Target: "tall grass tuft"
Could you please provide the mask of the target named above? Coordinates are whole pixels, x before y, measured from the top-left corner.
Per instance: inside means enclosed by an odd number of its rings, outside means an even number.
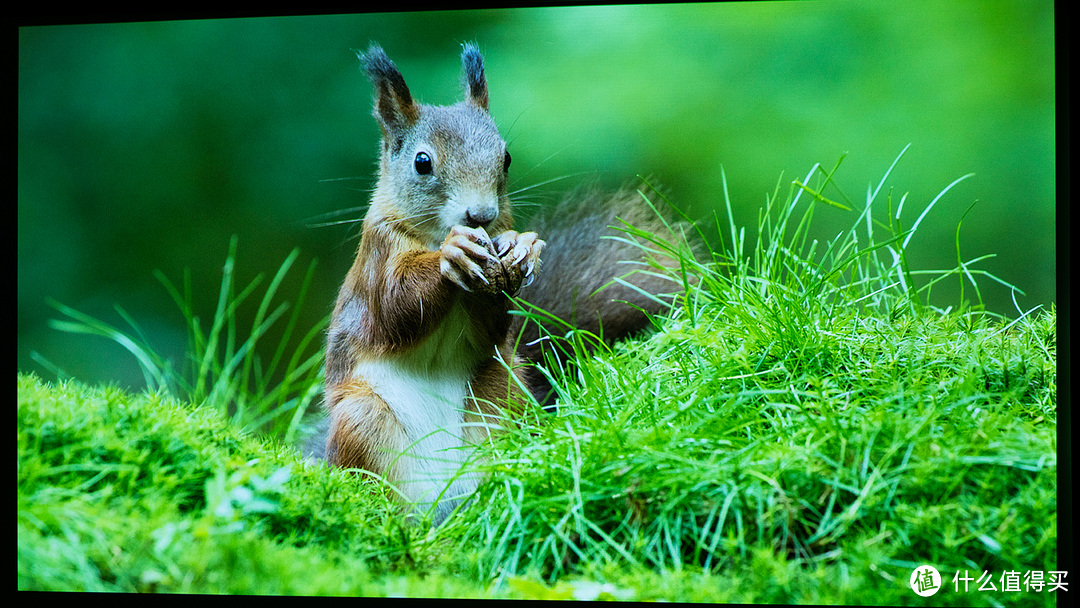
[[[292,441],[307,410],[320,394],[322,385],[322,348],[311,349],[313,340],[320,338],[328,322],[328,316],[307,330],[295,345],[290,344],[316,265],[314,259],[309,265],[293,304],[287,302],[273,303],[279,287],[300,254],[295,248],[280,266],[263,293],[250,328],[245,334],[238,321],[238,310],[260,285],[264,277],[260,274],[238,292],[234,269],[238,239],[233,236],[224,266],[217,305],[208,329],[193,309],[190,272],[185,270],[182,290],[158,270],[155,275],[175,301],[184,319],[188,342],[187,359],[177,368],[174,363],[157,354],[132,317],[117,305],[115,310],[131,327],[130,331],[122,330],[57,302],[50,303],[69,320],[52,320],[49,325],[61,331],[98,335],[114,341],[134,355],[145,378],[148,390],[193,403],[210,405],[241,427],[261,431]],[[264,364],[256,348],[269,329],[284,317],[285,327],[269,361]]]
[[[961,257],[956,268],[931,272],[912,269],[907,262],[913,236],[936,203],[962,178],[945,187],[908,227],[902,219],[906,195],[897,200],[883,187],[896,161],[861,205],[827,194],[836,173],[816,166],[781,199],[779,185],[760,212],[753,240],[732,222],[726,236],[716,220],[720,244],[696,260],[680,247],[666,248],[682,262],[674,278],[684,286],[681,303],[651,336],[580,358],[568,372],[548,369],[560,397],[555,415],[529,417],[523,428],[490,445],[482,468],[491,476],[464,517],[449,523],[461,568],[483,579],[514,582],[524,575],[550,581],[626,569],[664,573],[694,572],[743,577],[736,601],[856,601],[858,588],[884,588],[881,602],[904,602],[908,575],[917,564],[934,564],[940,572],[1054,569],[1056,560],[1056,311],[1021,310],[1013,321],[984,311],[980,302],[941,309],[929,304],[932,286],[951,277],[974,285],[980,276],[1017,290]],[[809,237],[815,208],[822,203],[852,212],[850,227],[824,244]],[[626,234],[652,249],[665,248],[665,240],[626,228]],[[801,572],[798,590],[776,584]],[[640,194],[651,202],[658,196],[647,182]]]

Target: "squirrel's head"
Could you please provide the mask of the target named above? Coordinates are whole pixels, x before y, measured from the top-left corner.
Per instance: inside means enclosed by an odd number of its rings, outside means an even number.
[[[488,91],[482,58],[475,46],[464,44],[462,53],[464,100],[452,106],[430,106],[415,102],[401,74],[379,46],[373,44],[360,58],[374,86],[374,114],[382,130],[382,140],[378,189],[394,207],[391,211],[400,215],[400,227],[412,230],[433,249],[439,245],[453,226],[483,227],[493,236],[513,227],[506,186],[511,156],[488,110]]]

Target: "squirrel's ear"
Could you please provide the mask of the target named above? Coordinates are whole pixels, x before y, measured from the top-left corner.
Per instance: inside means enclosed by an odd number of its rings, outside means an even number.
[[[463,72],[463,86],[467,100],[484,110],[488,111],[488,89],[484,72],[483,59],[478,49],[472,44],[463,44],[462,60]]]
[[[419,117],[419,109],[413,100],[404,79],[394,64],[377,44],[373,43],[365,53],[357,55],[374,86],[374,114],[380,125],[387,143],[396,148],[400,146],[406,130],[412,127]]]

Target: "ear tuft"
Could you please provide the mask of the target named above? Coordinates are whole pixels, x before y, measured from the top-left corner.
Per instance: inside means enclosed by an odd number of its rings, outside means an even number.
[[[363,67],[374,86],[374,113],[381,126],[386,143],[398,147],[393,143],[402,141],[405,131],[412,127],[419,117],[419,108],[414,102],[402,75],[378,44],[372,43],[366,52],[358,55]]]
[[[488,110],[488,89],[484,72],[483,58],[475,45],[470,43],[462,44],[463,49],[462,56],[463,80],[463,86],[466,95],[466,99],[486,111]]]

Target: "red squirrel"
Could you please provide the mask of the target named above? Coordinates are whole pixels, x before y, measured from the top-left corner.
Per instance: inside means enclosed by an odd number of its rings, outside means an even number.
[[[551,401],[546,381],[525,363],[541,360],[544,346],[535,324],[510,313],[516,295],[611,342],[643,328],[664,303],[649,295],[672,289],[659,275],[645,273],[633,282],[641,291],[618,284],[596,291],[634,269],[618,263],[641,261],[644,253],[635,246],[600,236],[620,234],[607,227],[621,218],[646,227],[661,227],[650,210],[627,191],[606,199],[595,192],[564,202],[556,213],[567,226],[541,238],[536,232],[514,232],[507,181],[511,157],[491,115],[483,59],[474,45],[462,45],[464,100],[449,107],[416,103],[399,70],[375,43],[359,57],[374,87],[374,114],[382,133],[378,177],[354,262],[339,292],[327,337],[325,369],[325,406],[330,416],[323,457],[332,465],[365,470],[392,482],[404,500],[439,523],[478,487],[479,477],[461,471],[475,445],[514,420],[528,398],[521,386],[527,386],[541,402]]]

